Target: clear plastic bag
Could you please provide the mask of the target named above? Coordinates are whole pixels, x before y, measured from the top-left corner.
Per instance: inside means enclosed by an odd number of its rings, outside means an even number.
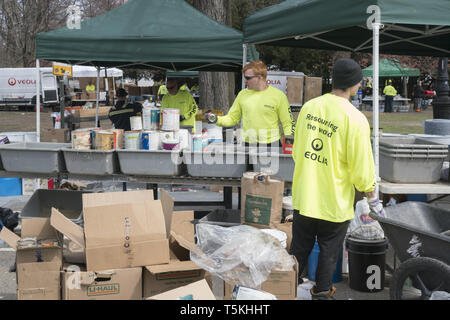
[[[267,278],[272,270],[286,271],[291,270],[295,263],[293,259],[282,246],[279,240],[269,234],[265,233],[258,229],[250,226],[244,225],[235,226],[227,228],[211,224],[200,223],[196,225],[197,250],[190,252],[190,258],[198,265],[209,272],[214,273],[228,283],[234,285],[240,285],[257,289]]]
[[[355,213],[354,219],[351,220],[347,233],[351,237],[356,239],[371,240],[378,240],[384,238],[384,233],[381,227],[377,221],[373,219],[369,216],[370,210],[367,200],[367,198],[363,198],[363,199],[357,202],[355,206]]]

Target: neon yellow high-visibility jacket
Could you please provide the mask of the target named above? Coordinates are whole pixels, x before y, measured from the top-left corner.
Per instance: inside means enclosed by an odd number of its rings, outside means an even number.
[[[369,192],[374,190],[376,183],[375,169],[370,140],[370,128],[366,117],[347,100],[329,93],[308,101],[301,109],[297,122],[292,155],[295,162],[292,191],[293,207],[305,216],[335,222],[343,222],[354,218],[353,204],[354,200],[355,188],[362,192]]]
[[[217,126],[227,127],[231,127],[239,123],[242,116],[242,137],[245,142],[271,143],[280,139],[279,120],[283,128],[284,135],[292,135],[295,124],[291,112],[288,100],[285,94],[280,90],[269,85],[268,88],[262,91],[258,91],[247,89],[240,91],[227,115],[218,117]]]
[[[156,94],[160,95],[164,95],[168,93],[168,91],[165,85],[161,85],[158,90],[158,93]]]
[[[180,90],[184,90],[189,92],[190,91],[188,86],[185,84],[184,84],[178,89]]]
[[[383,91],[384,94],[390,96],[395,96],[397,93],[396,89],[393,86],[389,85],[387,87],[386,85]]]
[[[192,126],[192,132],[195,133],[195,116],[198,110],[198,107],[194,99],[191,94],[187,91],[183,90],[179,90],[175,96],[169,93],[164,95],[161,102],[161,109],[170,108],[175,108],[180,110],[180,115],[184,116],[186,119],[180,122],[180,126]]]

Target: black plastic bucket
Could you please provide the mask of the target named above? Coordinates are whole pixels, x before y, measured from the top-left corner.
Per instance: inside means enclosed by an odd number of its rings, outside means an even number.
[[[349,275],[349,287],[352,289],[363,292],[377,292],[384,289],[386,253],[388,246],[388,241],[386,238],[381,240],[362,240],[348,237],[345,243],[348,253]]]

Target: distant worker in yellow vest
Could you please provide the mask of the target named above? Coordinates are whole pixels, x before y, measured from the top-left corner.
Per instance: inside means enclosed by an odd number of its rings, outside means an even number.
[[[166,95],[168,92],[166,85],[165,86],[164,84],[159,87],[157,95],[158,95],[158,101],[161,101],[164,95]]]
[[[195,92],[199,91],[199,86],[197,85],[193,85],[191,89],[191,92]]]
[[[96,88],[92,81],[86,86],[86,88],[85,89],[87,94],[90,100],[91,96],[95,97],[96,92]]]
[[[175,108],[180,110],[180,127],[189,127],[192,133],[195,133],[195,117],[198,111],[198,107],[193,97],[188,91],[179,89],[178,84],[176,79],[169,79],[166,85],[168,92],[167,94],[163,96],[161,104],[161,109],[170,108]]]
[[[216,116],[207,111],[205,115],[208,121],[222,127],[232,127],[239,123],[242,118],[242,138],[246,145],[253,144],[263,145],[277,147],[281,145],[280,139],[281,137],[279,123],[280,121],[285,136],[293,135],[295,123],[291,112],[289,103],[286,95],[280,90],[267,84],[267,66],[261,61],[253,61],[245,66],[242,70],[247,88],[240,91],[229,111],[225,116]]]
[[[292,190],[292,196],[294,212],[293,217],[291,252],[299,263],[298,275],[301,275],[307,264],[308,257],[317,240],[320,250],[316,272],[316,281],[310,292],[313,300],[332,300],[336,289],[332,284],[332,277],[340,254],[350,221],[354,218],[354,203],[355,189],[365,193],[369,201],[369,206],[378,215],[384,216],[384,209],[375,192],[376,182],[376,175],[370,140],[370,126],[367,119],[349,100],[358,91],[362,77],[362,69],[353,59],[340,59],[335,64],[332,71],[333,87],[331,92],[306,102],[301,109],[297,122],[292,155],[295,162]]]
[[[392,109],[393,104],[393,100],[397,93],[396,89],[392,86],[392,80],[388,80],[388,85],[384,87],[383,93],[385,96],[385,107],[384,112],[390,113],[393,112],[393,107]]]

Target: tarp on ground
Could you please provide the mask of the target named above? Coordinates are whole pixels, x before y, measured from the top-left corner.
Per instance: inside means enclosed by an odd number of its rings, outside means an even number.
[[[380,10],[380,23],[384,26],[380,31],[380,53],[421,56],[441,56],[445,57],[450,55],[450,0],[444,0],[344,0],[287,0],[279,4],[262,9],[247,17],[244,21],[244,42],[250,44],[270,43],[271,45],[330,50],[341,50],[357,52],[372,52],[372,30],[367,28],[367,20],[373,13],[367,13],[368,6],[377,5]]]
[[[404,66],[396,59],[385,59],[380,59],[379,66],[379,77],[415,77],[420,76],[420,70],[415,68],[411,68]],[[362,70],[364,77],[373,77],[373,65],[370,66]]]
[[[242,44],[243,34],[239,31],[215,21],[188,4],[183,0],[133,0],[102,15],[82,21],[79,29],[70,29],[66,27],[43,33],[39,33],[36,38],[36,58],[45,60],[62,62],[72,64],[125,68],[144,69],[163,69],[177,71],[187,70],[210,71],[239,71],[242,67]],[[257,58],[257,51],[252,47],[248,54],[248,59],[253,60]]]

